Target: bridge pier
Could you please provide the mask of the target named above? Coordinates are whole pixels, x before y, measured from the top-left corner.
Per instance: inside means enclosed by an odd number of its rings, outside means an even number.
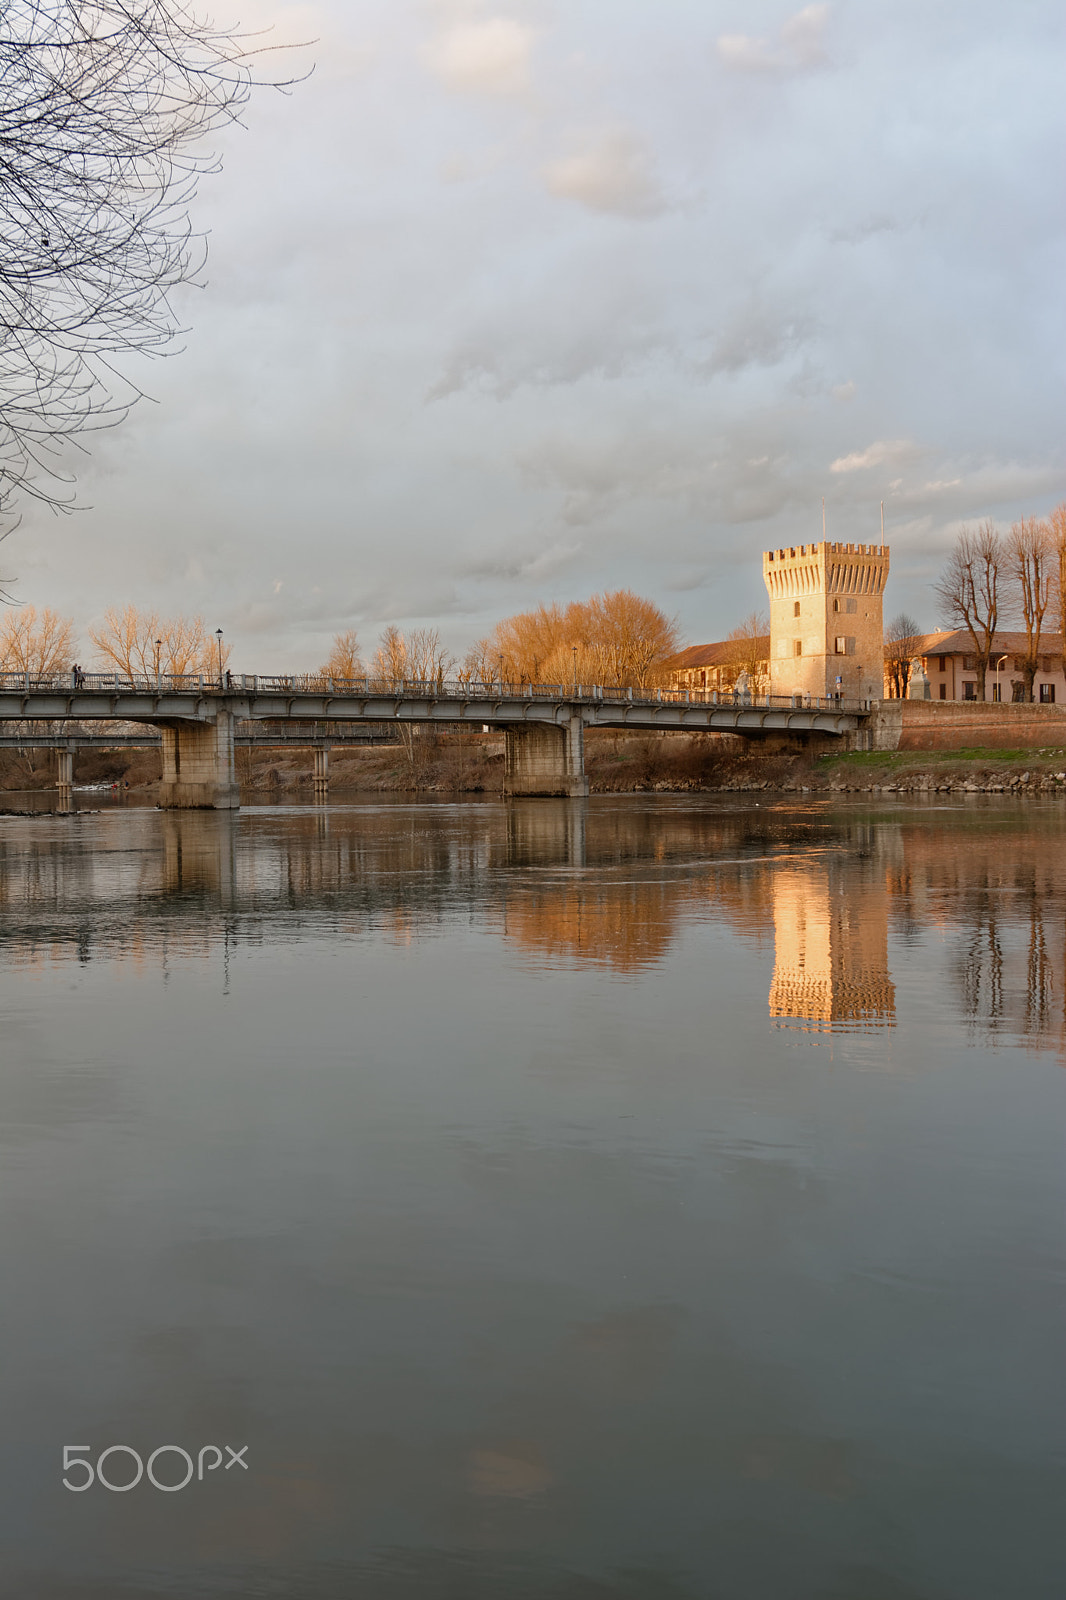
[[[329,791],[329,746],[321,746],[314,749],[314,763],[313,778],[314,796],[316,800],[327,800]]]
[[[69,810],[72,806],[73,752],[69,747],[65,749],[57,749],[57,780],[58,802],[59,810]]]
[[[589,789],[584,767],[584,722],[576,710],[565,724],[531,722],[505,726],[505,772],[504,793],[513,796],[587,796]]]
[[[228,810],[240,807],[234,760],[233,717],[228,711],[219,711],[213,720],[205,722],[183,720],[160,724],[162,751],[162,777],[158,804],[163,809],[207,809]]]

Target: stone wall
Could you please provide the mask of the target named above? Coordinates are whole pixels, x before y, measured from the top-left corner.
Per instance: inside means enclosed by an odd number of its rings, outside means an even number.
[[[883,702],[871,720],[871,748],[906,751],[948,751],[978,748],[1019,750],[1066,747],[1066,706],[904,700]]]

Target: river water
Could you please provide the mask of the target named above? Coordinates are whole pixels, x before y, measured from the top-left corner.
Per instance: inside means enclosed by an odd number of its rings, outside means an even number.
[[[93,816],[0,818],[0,1205],[3,1365],[1,1592],[26,1600],[291,1596],[313,1600],[1058,1600],[1066,1591],[1063,1497],[1066,1030],[1066,807],[1061,800],[756,804],[747,795],[255,808],[230,816],[116,807]]]

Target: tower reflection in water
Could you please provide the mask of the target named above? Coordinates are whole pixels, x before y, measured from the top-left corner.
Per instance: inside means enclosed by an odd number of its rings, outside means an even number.
[[[895,989],[889,972],[888,951],[889,893],[885,862],[878,854],[860,850],[859,855],[828,853],[793,864],[779,864],[772,877],[775,964],[769,994],[769,1013],[777,1022],[819,1032],[840,1031],[848,1027],[869,1031],[895,1025]]]
[[[1066,881],[1062,806],[894,811],[869,819],[845,810],[727,806],[707,801],[657,803],[640,798],[596,804],[577,801],[250,809],[244,813],[160,813],[132,808],[79,820],[8,818],[0,836],[0,963],[23,965],[100,958],[147,967],[309,933],[371,940],[436,938],[460,921],[500,935],[523,961],[636,976],[678,961],[688,941],[716,928],[737,951],[771,1022],[817,1034],[890,1029],[932,985],[938,1014],[965,1018],[976,1039],[1022,1039],[1031,1047],[1066,1052]]]

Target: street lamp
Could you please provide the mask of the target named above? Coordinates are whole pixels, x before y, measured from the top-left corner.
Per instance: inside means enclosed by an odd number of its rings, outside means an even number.
[[[504,655],[501,652],[498,659],[499,663],[499,683],[502,692],[503,684]]]
[[[995,698],[997,703],[1001,703],[1000,670],[1003,663],[1008,659],[1007,655],[1003,655],[998,660],[996,666],[996,683]]]
[[[572,645],[573,661],[573,684],[575,695],[577,691],[577,645]]]
[[[223,660],[222,651],[223,629],[217,628],[216,634],[218,649],[219,677],[219,684],[220,690],[223,686]]]
[[[162,643],[160,639],[155,639],[155,669],[156,687],[158,692],[160,685],[160,655]]]

